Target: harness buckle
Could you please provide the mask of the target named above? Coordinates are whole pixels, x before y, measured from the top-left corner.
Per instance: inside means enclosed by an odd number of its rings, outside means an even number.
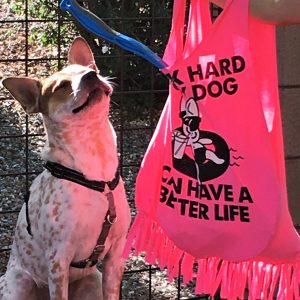
[[[97,253],[98,254],[103,252],[105,248],[105,245],[96,245],[93,251],[93,254]]]

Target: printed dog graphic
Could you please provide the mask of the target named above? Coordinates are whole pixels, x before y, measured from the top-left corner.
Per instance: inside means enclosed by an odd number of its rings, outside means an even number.
[[[47,137],[42,156],[46,163],[45,170],[33,181],[27,203],[23,205],[17,223],[14,240],[6,273],[0,279],[0,300],[38,300],[42,299],[61,300],[82,300],[119,299],[119,290],[124,267],[122,254],[130,221],[130,213],[122,180],[118,174],[118,158],[115,133],[108,118],[110,98],[113,89],[108,80],[100,75],[90,48],[84,39],[77,37],[69,49],[69,65],[43,81],[30,78],[7,78],[3,80],[3,85],[23,107],[28,114],[42,113]],[[98,271],[95,265],[99,259],[103,261],[103,275]]]

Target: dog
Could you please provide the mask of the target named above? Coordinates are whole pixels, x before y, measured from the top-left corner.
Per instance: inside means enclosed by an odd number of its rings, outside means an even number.
[[[123,182],[117,172],[119,163],[116,142],[116,135],[109,119],[110,96],[113,91],[112,85],[107,78],[101,76],[95,62],[93,54],[87,42],[82,37],[76,37],[68,52],[68,65],[60,71],[42,81],[27,77],[12,77],[3,79],[2,84],[22,106],[27,114],[42,113],[47,138],[42,154],[46,169],[34,180],[19,215],[9,261],[6,272],[0,279],[0,300],[38,300],[42,299],[59,300],[119,300],[119,291],[124,269],[124,261],[122,255],[131,218]],[[102,273],[95,267],[99,259],[104,264]]]

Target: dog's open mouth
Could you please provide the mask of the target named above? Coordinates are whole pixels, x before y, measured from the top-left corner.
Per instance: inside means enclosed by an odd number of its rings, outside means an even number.
[[[101,93],[102,93],[102,89],[100,88],[96,88],[90,92],[86,100],[83,104],[76,108],[71,111],[75,114],[76,114],[80,112],[89,106],[93,101],[94,100],[100,97]]]

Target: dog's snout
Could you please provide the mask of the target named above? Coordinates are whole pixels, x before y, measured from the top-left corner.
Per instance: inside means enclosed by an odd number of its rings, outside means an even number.
[[[91,71],[87,72],[87,73],[83,75],[82,80],[85,81],[89,81],[96,80],[98,79],[97,74],[95,71]]]

